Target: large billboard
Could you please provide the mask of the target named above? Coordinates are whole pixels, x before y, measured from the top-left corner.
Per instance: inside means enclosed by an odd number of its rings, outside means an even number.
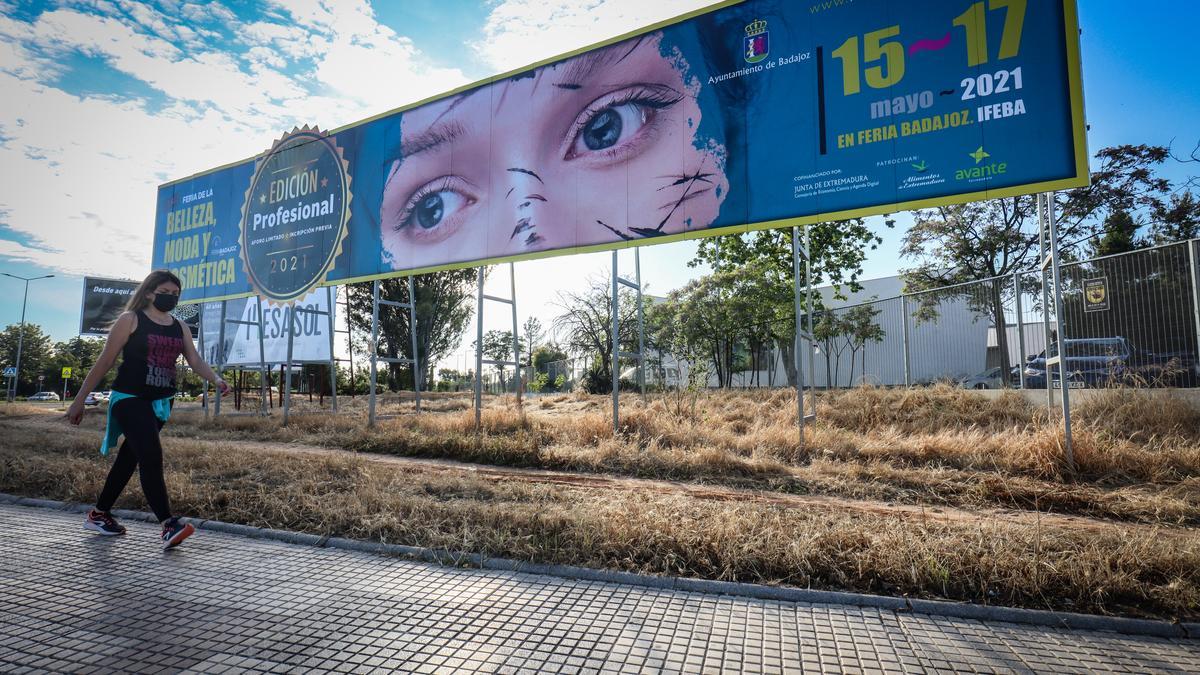
[[[298,299],[292,306],[279,306],[260,298],[243,298],[226,301],[224,309],[225,331],[221,332],[222,302],[202,303],[203,357],[207,363],[236,366],[256,366],[260,363],[259,316],[261,311],[263,330],[262,351],[263,361],[267,364],[287,363],[287,333],[289,319],[294,323],[292,362],[327,362],[331,359],[330,317],[316,312],[330,312],[329,296],[326,290],[320,289]]]
[[[499,262],[672,241],[1080,186],[1088,182],[1075,0],[748,0],[723,3],[569,55],[496,77],[326,134],[315,129],[296,129],[260,156],[164,185],[158,191],[154,265],[173,269],[185,281],[184,300],[240,297],[255,292],[285,303],[316,286]]]

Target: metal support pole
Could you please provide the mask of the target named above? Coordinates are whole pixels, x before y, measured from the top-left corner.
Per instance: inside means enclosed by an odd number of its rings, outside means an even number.
[[[798,412],[799,448],[804,448],[805,417],[804,400],[804,382],[801,349],[801,307],[799,227],[792,227],[792,240],[794,287],[794,304],[795,320],[794,353],[793,357],[796,376],[796,389]]]
[[[377,347],[379,327],[379,303],[380,281],[374,280],[372,290],[372,304],[371,335],[368,346],[370,365],[369,399],[368,408],[368,426],[373,427],[376,420],[377,370]]]
[[[8,399],[10,403],[14,401],[19,385],[20,369],[23,347],[23,341],[29,282],[26,278],[25,283],[18,337],[18,346],[15,366],[16,370],[12,382]]]
[[[1039,227],[1039,272],[1041,280],[1041,288],[1043,319],[1044,345],[1044,370],[1047,406],[1048,410],[1053,408],[1053,392],[1049,362],[1052,336],[1050,326],[1050,296],[1046,271],[1044,263],[1048,250],[1046,238],[1046,206],[1044,196],[1040,193],[1037,197],[1037,216]]]
[[[903,353],[904,383],[906,388],[912,386],[911,373],[910,343],[909,322],[910,315],[907,295],[901,294],[902,312],[902,343]]]
[[[639,355],[638,372],[640,394],[644,399],[646,392],[644,330],[644,317],[642,283],[640,271],[640,248],[634,247],[635,272],[637,287],[638,331],[638,351]]]
[[[515,280],[515,263],[510,263],[510,290],[513,344],[515,369],[514,379],[515,383],[516,400],[519,408],[522,403],[522,396],[523,390],[521,356],[519,341],[516,301]]]
[[[347,285],[345,308],[346,310],[345,319],[347,327],[347,342],[350,373],[350,388],[352,400],[356,397],[356,377],[353,358],[353,326],[349,318],[350,312],[350,291]]]
[[[224,342],[225,338],[226,324],[227,300],[221,300],[220,323],[218,333],[218,342],[216,354],[217,358],[218,375],[222,373],[226,356]],[[218,394],[214,403],[214,418],[220,414],[221,401],[223,397]]]
[[[475,406],[475,424],[477,433],[481,428],[482,384],[483,351],[483,323],[484,269],[481,265],[478,269],[477,284],[477,296],[476,331],[477,335],[476,344],[476,358],[474,402]]]
[[[817,404],[815,368],[815,356],[813,338],[814,332],[813,289],[811,235],[811,227],[805,227],[803,244],[804,248],[805,262],[806,304],[807,313],[809,372],[814,381],[810,388],[810,403],[811,415],[815,421],[817,410]]]
[[[287,364],[284,379],[285,389],[283,399],[281,403],[283,410],[283,427],[287,426],[289,418],[292,383],[292,369],[294,338],[296,318],[296,306],[294,303],[291,307],[286,309],[285,314],[288,318],[287,344],[286,355]]]
[[[1055,212],[1054,193],[1048,193],[1046,197],[1046,207],[1048,219],[1056,319],[1056,327],[1058,338],[1058,366],[1060,378],[1064,429],[1066,458],[1069,469],[1072,473],[1076,470],[1073,454],[1071,419],[1066,342],[1063,324],[1063,306],[1060,268],[1057,242],[1058,238]]]
[[[258,317],[258,330],[260,353],[260,414],[266,416],[269,412],[267,407],[268,403],[268,385],[267,380],[269,371],[265,361],[264,315],[262,304],[263,302],[262,298],[256,296],[255,299]]]
[[[619,345],[618,304],[619,299],[618,282],[618,253],[615,249],[612,253],[611,274],[611,333],[612,337],[611,346],[612,400],[613,429],[616,435],[619,425],[619,359],[620,349]]]
[[[204,303],[199,303],[197,319],[199,347],[198,348],[199,352],[203,358],[205,354],[204,326]],[[209,387],[208,381],[201,377],[202,389],[201,401],[205,419],[209,419],[210,413],[208,405],[209,399],[208,393]]]
[[[1191,276],[1191,285],[1196,336],[1197,341],[1196,348],[1196,352],[1200,354],[1200,251],[1200,240],[1193,240],[1188,243],[1189,249],[1189,257]]]
[[[419,413],[421,405],[421,386],[422,372],[419,361],[418,350],[416,308],[414,285],[414,280],[411,274],[407,280],[409,307],[410,344],[412,357],[411,366],[414,379],[415,412]]]
[[[1017,367],[1019,376],[1019,385],[1022,390],[1026,390],[1025,373],[1026,344],[1023,329],[1023,317],[1022,296],[1019,271],[1013,271],[1013,280],[1018,345]],[[1010,384],[1009,373],[1002,373],[1006,387]]]
[[[336,294],[331,287],[326,286],[327,306],[329,311],[328,318],[329,343],[330,357],[329,363],[330,371],[331,399],[332,410],[335,414],[338,410],[337,391],[337,368],[334,349],[335,322]]]

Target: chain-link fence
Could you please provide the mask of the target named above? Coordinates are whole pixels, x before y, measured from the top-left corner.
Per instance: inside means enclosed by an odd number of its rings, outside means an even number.
[[[1047,272],[1047,295],[1043,297],[1041,272],[1034,270],[924,292],[908,293],[833,308],[813,315],[812,360],[802,355],[806,381],[820,388],[841,388],[868,384],[884,386],[922,386],[942,381],[979,390],[1011,387],[1046,388],[1047,360],[1057,356],[1052,282]],[[1119,384],[1184,387],[1200,387],[1200,302],[1196,299],[1200,281],[1200,239],[1065,264],[1061,266],[1065,358],[1071,387],[1092,387]],[[788,378],[782,352],[767,348],[763,354],[739,361],[757,364],[757,369],[737,371],[732,378],[733,387],[787,386]],[[651,386],[674,387],[687,383],[689,366],[666,355],[650,356],[646,381]],[[562,365],[567,382],[579,386],[588,368]],[[1050,367],[1051,386],[1059,387],[1057,368]]]
[[[814,316],[815,371],[811,376],[817,387],[844,387],[862,384],[919,385],[942,381],[979,389],[1011,387],[1044,388],[1046,384],[1046,344],[1051,344],[1050,357],[1057,356],[1052,284],[1043,298],[1040,271],[1034,270],[933,290],[838,307]],[[1070,387],[1087,387],[1131,383],[1195,388],[1200,380],[1200,305],[1197,301],[1199,239],[1061,265],[1063,342]],[[1058,387],[1057,372],[1051,373],[1051,385]]]

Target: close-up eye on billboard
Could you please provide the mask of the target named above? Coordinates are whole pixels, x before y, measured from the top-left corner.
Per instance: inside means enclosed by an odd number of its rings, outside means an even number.
[[[175,271],[184,282],[184,300],[230,298],[256,293],[286,303],[320,285],[786,226],[1085,185],[1087,165],[1074,0],[859,0],[840,2],[750,0],[706,9],[588,49],[494,78],[328,133],[304,127],[286,135],[261,156],[163,185],[158,192],[153,265]]]

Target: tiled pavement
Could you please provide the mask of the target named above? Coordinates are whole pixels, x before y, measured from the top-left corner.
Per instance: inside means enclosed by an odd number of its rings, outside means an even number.
[[[490,672],[848,672],[1127,672],[1200,671],[1200,641],[1075,631],[894,612],[889,610],[736,598],[512,573],[442,567],[375,554],[302,546],[202,530],[175,552],[159,552],[155,526],[131,521],[125,537],[103,538],[83,531],[81,514],[0,504],[0,672],[148,672],[333,671]]]

